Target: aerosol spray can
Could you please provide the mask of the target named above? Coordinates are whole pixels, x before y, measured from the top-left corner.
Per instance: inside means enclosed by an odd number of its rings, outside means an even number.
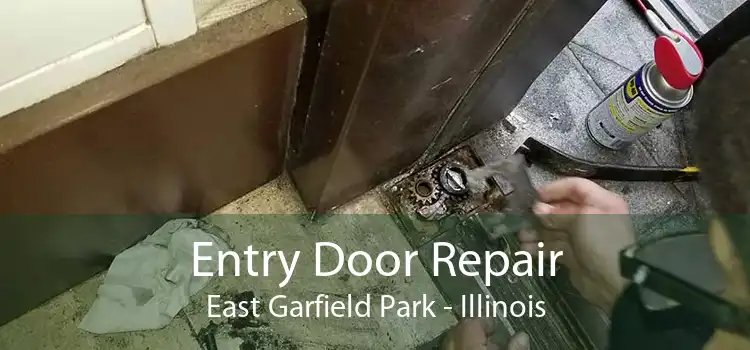
[[[639,137],[656,127],[689,104],[693,96],[693,84],[703,72],[703,59],[694,42],[681,33],[671,31],[656,39],[654,46],[654,60],[645,64],[612,93],[588,113],[586,120],[586,126],[589,136],[602,146],[616,150],[621,149],[631,144]]]

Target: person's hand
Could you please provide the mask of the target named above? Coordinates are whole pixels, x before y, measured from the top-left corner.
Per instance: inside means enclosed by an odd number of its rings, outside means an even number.
[[[493,327],[487,320],[475,319],[465,319],[450,330],[442,344],[441,350],[530,350],[530,339],[528,335],[522,332],[516,333],[505,347],[501,347],[495,344],[491,344],[489,340]]]
[[[520,233],[521,249],[534,253],[540,249],[537,243],[544,242],[544,251],[562,251],[563,255],[558,260],[569,269],[572,284],[586,299],[609,313],[616,299],[624,288],[625,282],[620,276],[619,267],[619,252],[635,242],[632,226],[628,214],[628,205],[621,197],[588,180],[580,178],[566,178],[548,184],[538,189],[540,202],[535,205],[534,210],[544,228],[538,229],[539,232],[525,231]]]

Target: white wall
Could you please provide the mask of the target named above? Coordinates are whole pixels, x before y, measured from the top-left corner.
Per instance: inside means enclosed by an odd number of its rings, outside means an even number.
[[[0,69],[0,85],[43,66],[54,62],[99,42],[117,35],[146,22],[146,17],[141,0],[114,0],[110,1],[92,0],[2,0],[0,4]]]
[[[115,68],[127,61],[159,46],[172,44],[197,32],[192,0],[0,0],[0,117],[31,105]]]

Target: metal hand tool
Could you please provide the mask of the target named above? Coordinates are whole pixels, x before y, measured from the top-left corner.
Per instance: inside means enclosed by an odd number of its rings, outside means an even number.
[[[505,236],[517,233],[525,228],[535,228],[540,224],[532,209],[534,204],[538,199],[538,194],[532,183],[528,173],[528,165],[524,155],[516,153],[503,160],[485,165],[478,168],[466,171],[466,176],[471,190],[495,176],[500,176],[512,186],[512,192],[508,195],[505,207],[502,214],[492,214],[488,216],[483,216],[481,220],[483,225],[493,241]]]
[[[513,187],[512,193],[509,196],[507,205],[508,211],[517,214],[524,214],[529,213],[534,203],[537,199],[537,193],[528,175],[526,157],[522,154],[514,154],[503,160],[485,165],[465,172],[470,188],[473,192],[478,186],[494,176],[500,176],[507,180]]]
[[[581,159],[570,155],[532,138],[527,138],[517,152],[524,154],[529,162],[546,169],[558,175],[580,177],[598,180],[628,181],[639,182],[687,182],[699,180],[700,172],[698,168],[689,166],[681,168],[672,167],[634,166],[599,163]]]

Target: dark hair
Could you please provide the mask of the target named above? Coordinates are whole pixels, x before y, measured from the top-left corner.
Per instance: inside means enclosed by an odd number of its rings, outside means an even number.
[[[750,192],[750,36],[737,43],[709,67],[704,79],[696,90],[693,116],[696,129],[693,150],[698,159],[704,184],[710,194],[712,207],[722,218],[735,250],[743,264],[747,281],[750,281]]]

